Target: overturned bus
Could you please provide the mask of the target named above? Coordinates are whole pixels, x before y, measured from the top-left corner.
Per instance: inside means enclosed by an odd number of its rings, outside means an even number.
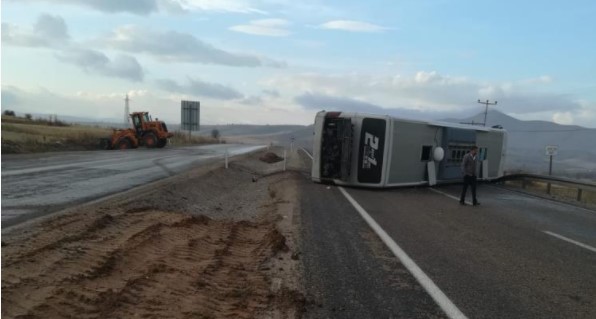
[[[314,128],[313,162],[311,175],[313,181],[367,187],[390,187],[424,185],[432,185],[460,181],[462,177],[460,166],[463,157],[475,144],[478,148],[477,176],[483,180],[492,180],[503,176],[503,170],[507,137],[506,131],[500,128],[491,128],[461,124],[410,120],[371,114],[320,111],[316,116]]]

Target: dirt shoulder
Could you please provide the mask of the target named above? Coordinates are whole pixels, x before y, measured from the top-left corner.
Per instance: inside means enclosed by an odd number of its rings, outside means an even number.
[[[127,194],[126,198],[114,198],[109,201],[87,206],[3,233],[2,242],[2,317],[55,318],[71,317],[94,318],[291,318],[300,316],[304,303],[297,249],[300,207],[297,182],[300,177],[294,172],[277,173],[269,166],[260,166],[257,153],[235,162],[227,169],[208,170],[201,168],[166,182],[158,183],[153,189]]]

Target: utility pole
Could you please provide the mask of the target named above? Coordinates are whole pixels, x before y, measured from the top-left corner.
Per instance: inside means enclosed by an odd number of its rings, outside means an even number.
[[[126,94],[126,96],[124,100],[125,102],[124,119],[124,123],[125,127],[128,126],[130,120],[129,116],[130,112],[129,105],[130,100],[128,94]]]
[[[486,100],[486,102],[482,102],[479,98],[478,100],[477,103],[484,104],[485,106],[485,111],[484,122],[484,126],[486,126],[487,119],[488,107],[490,105],[497,105],[497,101],[496,101],[493,103],[489,102],[489,100]]]

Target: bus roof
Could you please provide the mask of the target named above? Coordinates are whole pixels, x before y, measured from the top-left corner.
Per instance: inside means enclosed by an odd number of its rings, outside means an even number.
[[[361,117],[366,117],[381,118],[404,121],[412,123],[425,124],[430,126],[445,127],[463,129],[481,131],[486,131],[484,132],[492,131],[501,132],[506,131],[502,128],[479,126],[481,125],[466,124],[449,122],[428,120],[422,120],[399,117],[387,115],[374,114],[370,113],[351,112],[331,111],[320,111],[326,113],[342,113],[338,116]]]

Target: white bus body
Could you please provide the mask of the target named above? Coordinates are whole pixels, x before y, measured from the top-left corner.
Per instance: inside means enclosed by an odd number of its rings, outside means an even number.
[[[360,113],[328,112],[322,111],[316,114],[313,153],[312,180],[318,182],[327,182],[342,185],[373,187],[387,187],[427,185],[460,181],[462,177],[460,169],[460,164],[464,154],[475,144],[478,148],[478,175],[480,179],[490,180],[502,177],[507,135],[505,130],[501,129],[459,124],[424,121],[417,121],[384,116]]]

